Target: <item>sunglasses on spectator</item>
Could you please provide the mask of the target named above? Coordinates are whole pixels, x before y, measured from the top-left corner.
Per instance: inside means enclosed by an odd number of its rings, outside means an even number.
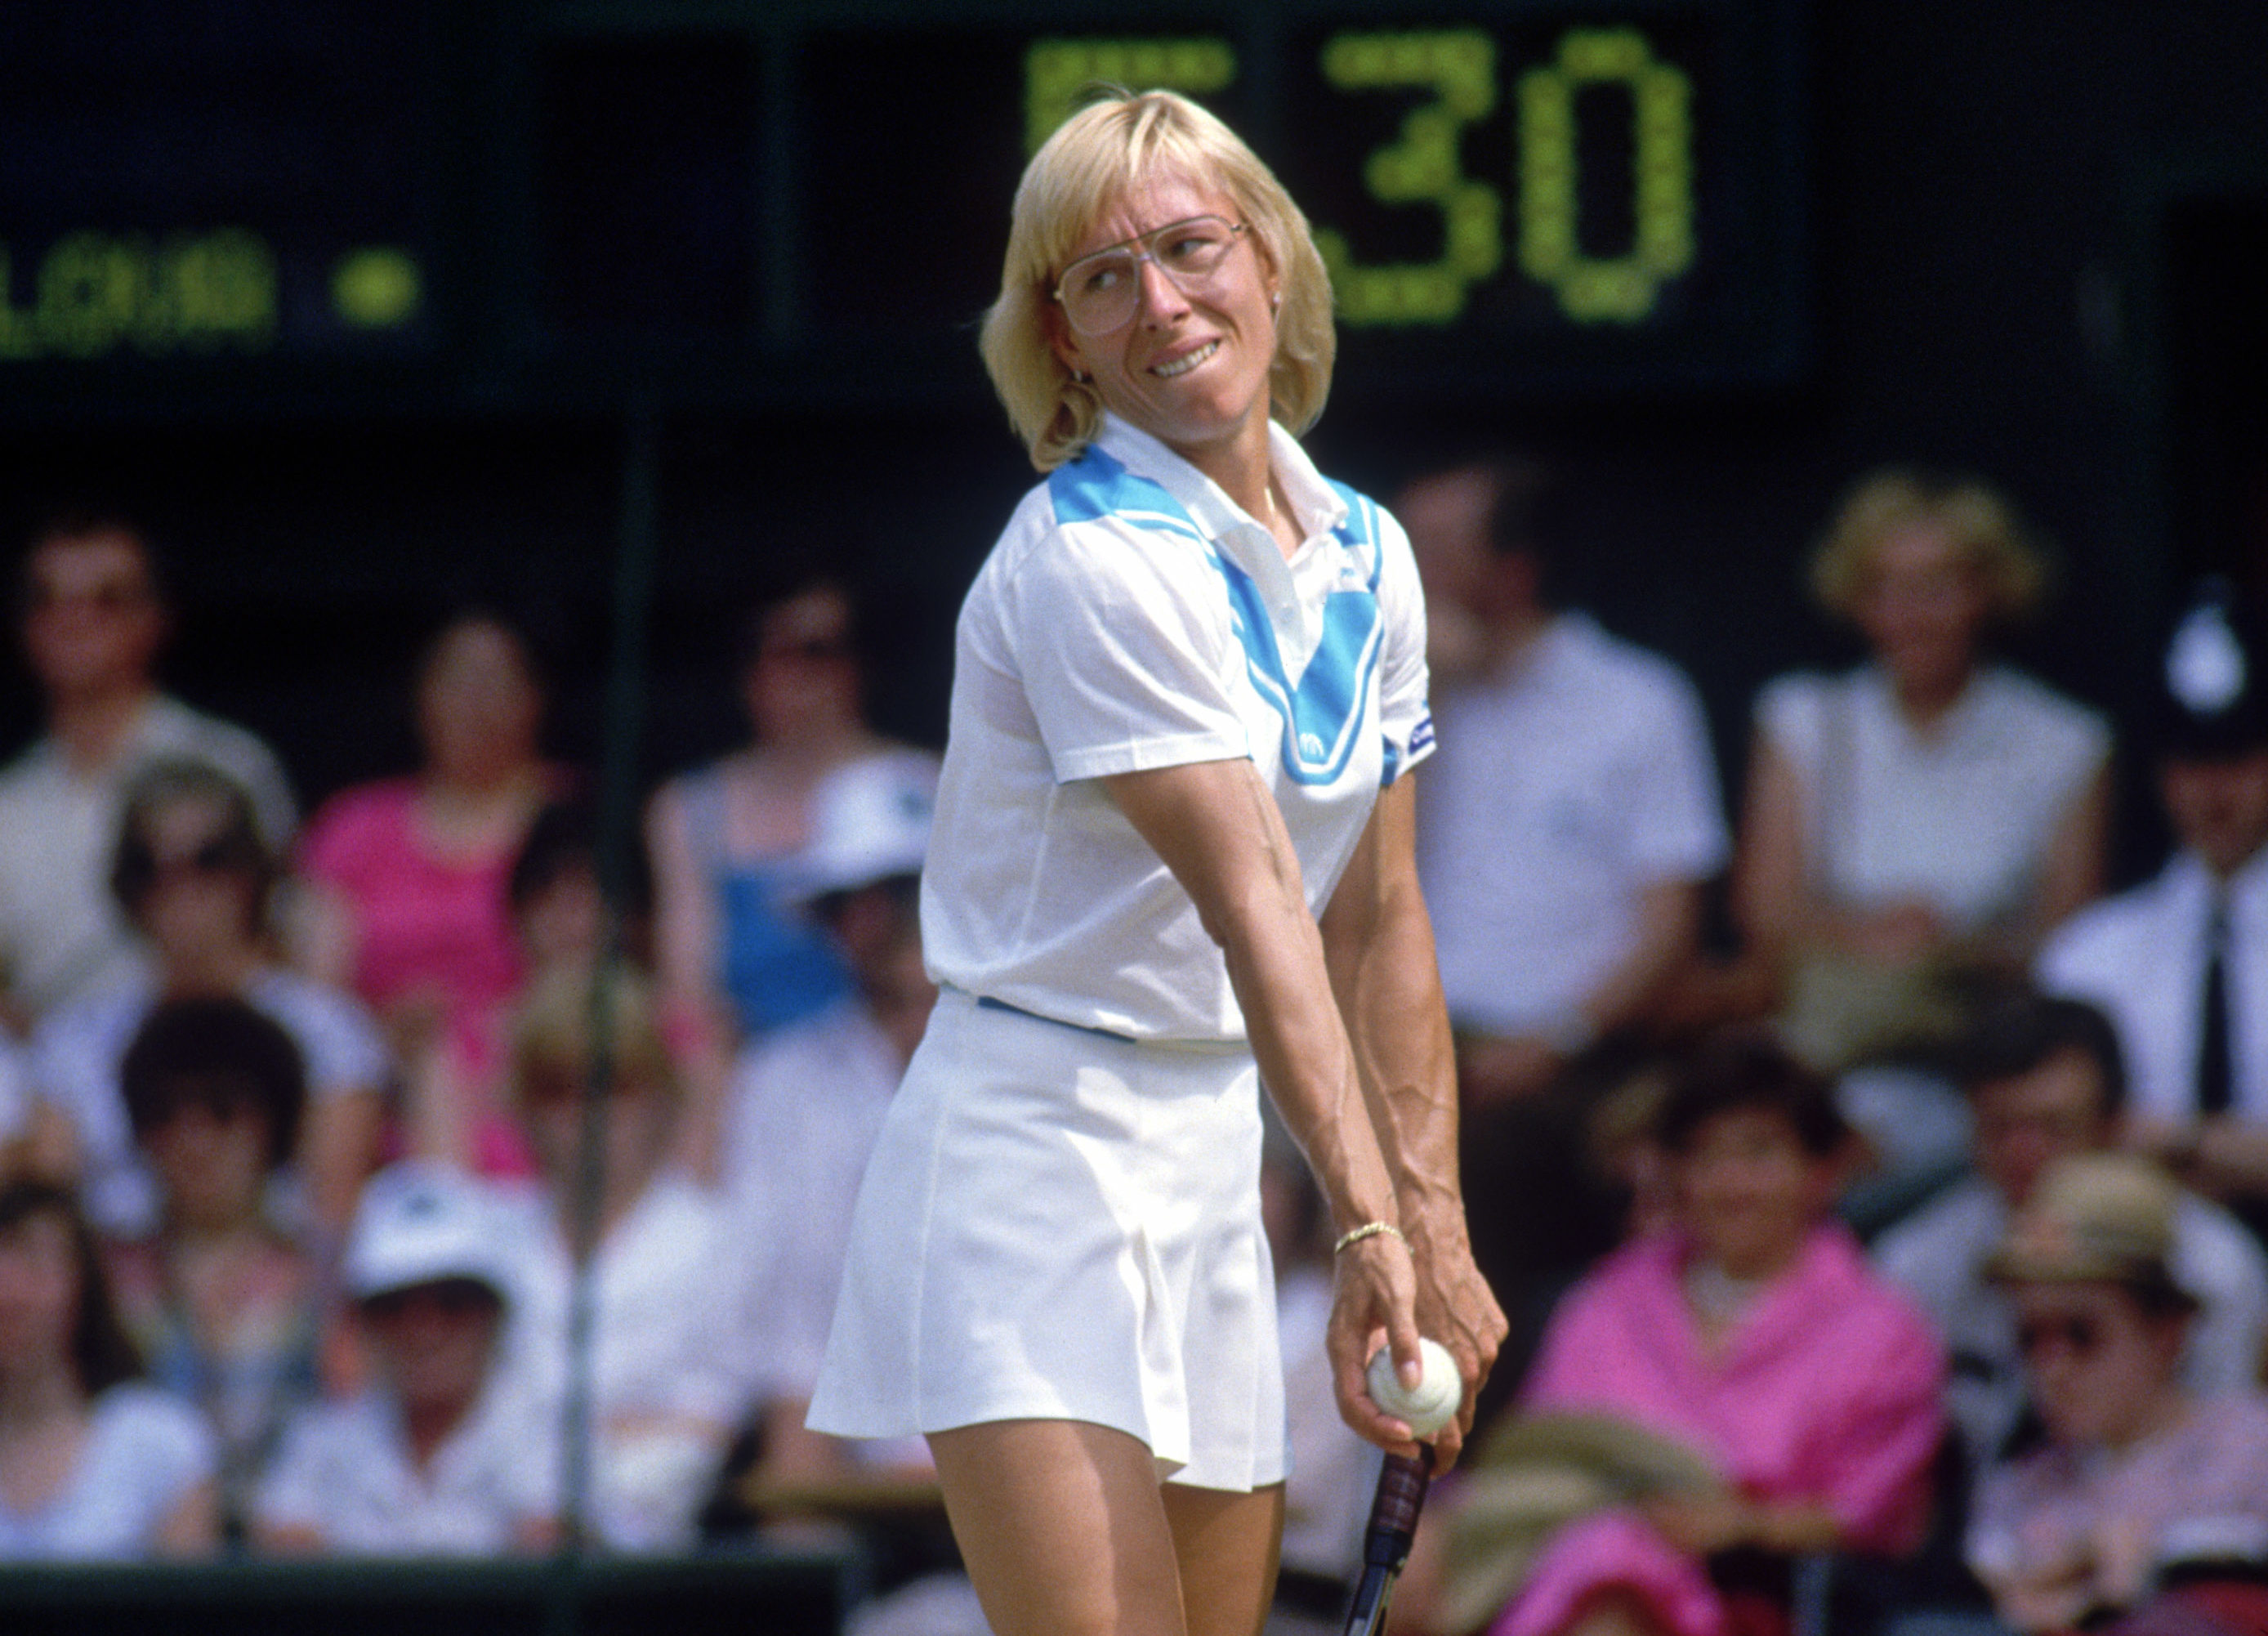
[[[789,660],[814,664],[847,660],[853,656],[850,643],[843,637],[769,642],[762,645],[760,657],[766,660]]]
[[[27,611],[43,613],[76,606],[105,615],[116,615],[144,608],[153,600],[150,586],[142,581],[121,578],[77,590],[66,592],[35,579],[26,588],[24,600]]]
[[[2053,1343],[2077,1356],[2087,1357],[2097,1351],[2106,1339],[2102,1325],[2094,1318],[2084,1315],[2070,1315],[2060,1317],[2033,1320],[2019,1325],[2018,1342],[2021,1354],[2029,1359]]]

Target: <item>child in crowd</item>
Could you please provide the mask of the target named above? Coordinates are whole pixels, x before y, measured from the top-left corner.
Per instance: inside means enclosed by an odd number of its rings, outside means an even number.
[[[139,1381],[140,1363],[112,1308],[94,1243],[69,1193],[42,1182],[22,1181],[0,1188],[0,1561],[129,1559],[208,1555],[217,1544],[217,1454],[210,1430],[189,1405]]]
[[[262,1208],[271,1180],[291,1152],[306,1098],[300,1055],[284,1028],[239,999],[173,1000],[152,1012],[127,1051],[121,1081],[137,1147],[157,1183],[160,1218],[155,1233],[110,1247],[107,1262],[122,1319],[160,1386],[200,1406],[221,1440],[223,1521],[232,1533],[239,1528],[251,1485],[287,1412],[316,1393],[320,1308],[317,1269],[302,1248],[274,1226]]]
[[[514,1283],[493,1198],[472,1182],[444,1168],[409,1161],[382,1173],[367,1186],[343,1261],[342,1279],[367,1339],[376,1382],[358,1397],[308,1409],[292,1425],[255,1500],[252,1534],[257,1548],[274,1554],[488,1555],[547,1549],[555,1537],[557,1429],[498,1366],[499,1341]]]
[[[2169,1269],[2178,1190],[2146,1161],[2131,1155],[2095,1153],[2060,1160],[2015,1216],[1990,1270],[2007,1288],[2045,1444],[1984,1475],[1974,1508],[1967,1554],[2004,1620],[2021,1630],[2068,1630],[2135,1609],[2133,1628],[2234,1635],[2268,1628],[2268,1404],[2254,1391],[2203,1398],[2183,1385],[2180,1367],[2198,1304]]]
[[[1560,1303],[1521,1397],[1522,1431],[1537,1444],[1537,1421],[1611,1423],[1625,1432],[1566,1434],[1620,1468],[1651,1465],[1687,1474],[1628,1501],[1579,1509],[1531,1550],[1511,1554],[1490,1531],[1491,1484],[1521,1482],[1510,1437],[1484,1446],[1451,1519],[1446,1583],[1432,1627],[1460,1632],[1485,1623],[1493,1636],[1706,1636],[1786,1628],[1787,1559],[1818,1551],[1898,1552],[1919,1544],[1942,1424],[1943,1356],[1935,1335],[1906,1299],[1869,1270],[1857,1241],[1830,1216],[1849,1141],[1825,1080],[1761,1036],[1736,1033],[1705,1044],[1672,1077],[1656,1127],[1675,1202],[1674,1228],[1634,1242],[1608,1258]]]

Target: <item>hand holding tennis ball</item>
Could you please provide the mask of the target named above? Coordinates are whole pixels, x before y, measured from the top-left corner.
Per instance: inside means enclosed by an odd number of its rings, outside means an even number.
[[[1418,1387],[1405,1389],[1397,1374],[1390,1347],[1381,1347],[1369,1360],[1366,1376],[1369,1396],[1381,1411],[1407,1423],[1417,1440],[1431,1439],[1454,1418],[1462,1403],[1462,1382],[1454,1361],[1446,1349],[1431,1339],[1421,1338],[1419,1345],[1423,1372]]]

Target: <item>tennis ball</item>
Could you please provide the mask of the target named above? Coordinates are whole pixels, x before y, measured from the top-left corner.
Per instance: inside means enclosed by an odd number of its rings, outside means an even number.
[[[1454,1361],[1446,1349],[1431,1339],[1420,1339],[1423,1377],[1415,1389],[1405,1389],[1395,1368],[1390,1347],[1381,1347],[1369,1360],[1366,1379],[1371,1400],[1384,1412],[1407,1423],[1417,1439],[1430,1439],[1454,1419],[1462,1403],[1462,1383]]]

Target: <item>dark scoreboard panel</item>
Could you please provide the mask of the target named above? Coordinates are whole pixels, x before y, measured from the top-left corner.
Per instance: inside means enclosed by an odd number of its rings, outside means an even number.
[[[1793,0],[1279,0],[1276,4],[1099,6],[1071,0],[77,0],[0,24],[0,405],[27,408],[247,395],[569,400],[640,386],[662,396],[790,404],[968,401],[983,392],[973,326],[996,287],[1009,196],[1027,156],[1093,81],[1180,87],[1223,114],[1275,166],[1310,216],[1336,278],[1348,383],[1471,401],[1745,387],[1793,379],[1805,359],[1801,99]]]

